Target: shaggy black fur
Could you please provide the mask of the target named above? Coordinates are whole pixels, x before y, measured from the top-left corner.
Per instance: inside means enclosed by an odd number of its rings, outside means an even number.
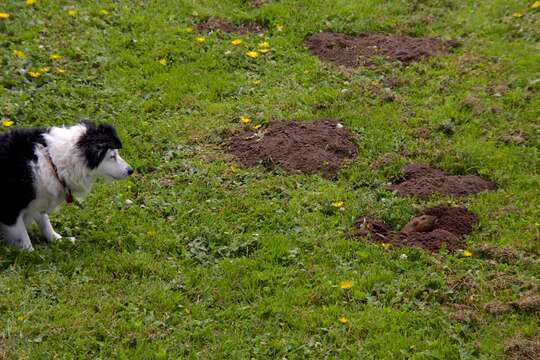
[[[36,129],[26,129],[14,130],[0,135],[0,222],[6,225],[13,225],[16,221],[20,213],[35,197],[35,191],[33,185],[33,178],[31,166],[31,162],[38,160],[34,154],[35,146],[38,144],[46,145],[43,135],[46,130],[40,128]]]
[[[89,122],[84,123],[88,130],[80,139],[77,144],[78,148],[84,156],[87,164],[90,169],[96,168],[101,162],[106,154],[107,150],[121,149],[122,145],[113,127],[105,124],[97,126]]]

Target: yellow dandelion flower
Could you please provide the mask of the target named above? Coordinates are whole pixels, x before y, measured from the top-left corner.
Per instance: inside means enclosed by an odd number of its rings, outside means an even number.
[[[260,129],[262,125],[260,124],[256,124],[258,125],[254,125],[253,128],[255,130],[259,129],[259,127]]]
[[[62,58],[62,56],[56,53],[52,54],[50,56],[51,61],[52,60],[58,60]]]
[[[244,124],[248,124],[252,122],[252,119],[248,117],[241,117],[240,122]]]
[[[11,15],[8,13],[0,12],[0,20],[7,19],[9,19]]]
[[[75,17],[77,15],[77,11],[75,10],[68,10],[68,16]]]
[[[266,41],[259,43],[259,48],[269,48],[270,46],[270,44]]]
[[[233,173],[235,173],[237,170],[237,166],[233,164],[229,166],[229,171]]]
[[[29,6],[32,6],[36,4],[36,0],[26,0],[26,4]]]
[[[193,32],[193,28],[190,26],[188,27],[186,27],[185,31],[188,33],[192,33]]]
[[[276,26],[276,30],[279,32],[283,31],[284,26],[280,24],[279,24],[277,25]]]
[[[38,71],[28,71],[29,76],[33,78],[36,78],[40,76],[40,72]]]
[[[345,280],[340,282],[340,288],[346,290],[351,289],[353,287],[353,283],[352,282],[348,280]]]
[[[158,61],[161,65],[165,65],[167,64],[167,60],[163,58],[162,58]]]
[[[196,40],[197,43],[203,43],[207,40],[203,37],[197,37]]]
[[[304,70],[304,74],[306,74],[306,75],[310,73],[310,71],[308,70]]]
[[[471,257],[473,254],[469,251],[468,250],[464,250],[463,252],[463,256],[466,257]]]
[[[535,9],[540,9],[540,1],[535,1],[532,5],[531,3],[531,8],[537,10]]]
[[[231,41],[231,44],[236,45],[240,45],[242,42],[242,40],[240,39],[235,39]]]
[[[6,119],[2,121],[2,126],[6,127],[10,127],[14,125],[14,121],[13,121],[9,119]]]
[[[59,74],[64,74],[65,72],[66,71],[62,68],[58,68],[57,71]]]
[[[264,54],[270,51],[270,49],[268,48],[260,48],[259,51],[260,53]]]
[[[341,201],[337,201],[332,203],[331,202],[331,206],[334,208],[338,208],[338,209],[343,207],[344,203]]]
[[[512,12],[512,17],[517,18],[522,17],[522,14],[519,12],[514,12],[513,14]]]
[[[105,9],[101,9],[100,11],[100,15],[105,16],[109,14],[109,11]]]
[[[157,234],[157,232],[156,231],[152,229],[153,230],[149,230],[147,233],[147,235],[151,237],[155,237]]]
[[[339,318],[339,322],[342,324],[347,324],[349,322],[348,318],[347,318],[343,316]]]
[[[259,55],[260,54],[256,51],[248,51],[247,53],[246,51],[246,56],[247,56],[254,59],[258,57]]]
[[[261,84],[261,80],[259,79],[255,79],[257,80],[253,80],[252,83],[253,85],[257,85]]]
[[[388,250],[390,248],[391,244],[389,243],[382,243],[382,247],[386,250]]]
[[[13,50],[13,54],[18,58],[24,58],[26,55],[24,51],[20,50]]]
[[[23,321],[25,318],[25,316],[23,315],[19,315],[17,318],[18,321]]]
[[[40,72],[44,73],[48,73],[50,70],[50,68],[48,67],[42,67],[41,69],[40,67]]]

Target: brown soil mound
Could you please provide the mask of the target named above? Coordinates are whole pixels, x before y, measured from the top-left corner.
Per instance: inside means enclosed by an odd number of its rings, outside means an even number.
[[[539,336],[529,339],[518,337],[513,338],[505,347],[505,355],[504,360],[537,360],[540,353],[540,336]]]
[[[521,310],[528,311],[540,311],[540,286],[522,294],[519,299],[509,304],[514,307]]]
[[[391,244],[397,246],[413,246],[422,248],[431,251],[438,251],[444,246],[450,250],[456,250],[464,248],[463,236],[471,232],[477,220],[476,216],[463,207],[452,207],[448,205],[438,205],[434,207],[426,209],[420,214],[414,218],[399,231],[392,231],[384,222],[367,217],[361,217],[356,220],[354,224],[353,236],[364,236],[371,235],[371,239],[376,242]]]
[[[196,24],[196,30],[200,32],[221,31],[228,33],[246,34],[249,33],[260,33],[264,32],[263,27],[255,23],[250,23],[243,25],[236,25],[224,20],[216,19],[218,20],[210,20],[204,23]]]
[[[267,127],[258,131],[245,131],[235,135],[230,139],[228,151],[244,166],[255,166],[261,164],[271,168],[277,166],[289,171],[299,171],[305,173],[323,172],[326,176],[335,175],[345,159],[355,158],[357,151],[354,136],[339,123],[332,120],[323,120],[314,122],[294,122],[282,121],[272,123]]]
[[[495,190],[495,183],[483,179],[477,176],[470,175],[464,176],[455,176],[449,175],[439,170],[422,165],[409,165],[404,168],[405,181],[398,184],[391,185],[387,188],[394,191],[399,195],[404,196],[411,195],[426,198],[433,194],[437,194],[459,196],[465,196],[478,193],[489,190]]]
[[[361,33],[355,36],[331,32],[323,32],[305,38],[305,43],[310,53],[318,57],[323,61],[353,67],[361,63],[368,65],[372,64],[370,59],[377,57],[383,57],[393,62],[398,61],[404,64],[408,64],[412,62],[426,57],[448,53],[450,48],[456,44],[445,42],[439,39],[422,37],[416,38],[403,35],[399,36],[395,36],[373,33]]]

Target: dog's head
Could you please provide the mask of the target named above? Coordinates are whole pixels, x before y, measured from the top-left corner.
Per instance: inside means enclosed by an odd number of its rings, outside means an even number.
[[[77,143],[77,147],[81,152],[89,168],[96,171],[97,175],[106,179],[123,179],[134,173],[132,168],[119,154],[119,149],[123,148],[115,130],[112,126],[104,124],[98,125],[88,122],[82,123],[86,128],[86,130]]]

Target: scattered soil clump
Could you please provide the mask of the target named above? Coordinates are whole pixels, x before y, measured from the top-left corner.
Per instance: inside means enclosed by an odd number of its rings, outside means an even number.
[[[354,36],[332,32],[322,32],[305,38],[304,42],[311,54],[318,57],[323,61],[350,67],[354,67],[362,63],[366,65],[373,65],[372,60],[376,57],[383,57],[392,62],[398,61],[406,65],[410,63],[427,57],[449,53],[451,47],[457,45],[452,42],[447,42],[434,38],[422,37],[418,38],[402,35],[395,36],[382,34],[365,32]]]
[[[406,196],[410,195],[422,198],[426,198],[434,194],[438,194],[450,196],[465,196],[496,189],[495,183],[483,179],[474,175],[467,175],[463,176],[455,175],[449,175],[439,170],[423,165],[412,164],[405,167],[403,171],[405,180],[400,183],[391,185],[387,188],[394,191],[401,196]]]
[[[196,25],[196,30],[200,32],[222,31],[228,33],[244,34],[251,33],[262,33],[265,31],[261,25],[254,23],[250,23],[243,25],[237,25],[224,20],[218,19],[213,20],[208,20],[207,22]]]
[[[517,309],[525,311],[532,311],[530,312],[540,311],[540,286],[522,294],[519,299],[510,303],[510,305]]]
[[[490,314],[496,316],[498,316],[506,313],[510,311],[512,309],[509,305],[502,302],[498,300],[494,300],[490,302],[486,304],[485,303],[484,310],[486,311]]]
[[[540,354],[540,335],[530,340],[522,337],[516,337],[512,339],[506,346],[504,351],[506,356],[503,358],[506,360],[522,360],[527,359],[534,360],[538,359],[538,355]]]
[[[463,236],[472,232],[474,224],[477,222],[476,216],[463,207],[453,207],[443,204],[426,209],[420,214],[412,219],[409,223],[405,225],[401,231],[392,231],[384,222],[368,217],[360,217],[355,221],[352,235],[354,237],[371,235],[371,239],[376,242],[382,243],[386,243],[397,246],[413,246],[422,248],[429,251],[439,251],[443,246],[452,251],[464,248]]]
[[[504,262],[508,263],[513,261],[518,258],[518,253],[512,248],[508,246],[502,247],[493,244],[485,243],[476,244],[473,248],[473,251],[478,254],[479,258],[491,259],[500,262]]]
[[[310,122],[282,121],[269,124],[268,126],[257,131],[244,131],[234,135],[229,141],[228,151],[232,154],[239,163],[245,166],[254,166],[262,164],[268,168],[278,167],[291,172],[298,171],[304,173],[312,173],[321,172],[326,176],[330,177],[334,176],[345,160],[354,158],[357,154],[357,148],[354,135],[347,130],[339,123],[333,120],[320,120],[322,121]]]

